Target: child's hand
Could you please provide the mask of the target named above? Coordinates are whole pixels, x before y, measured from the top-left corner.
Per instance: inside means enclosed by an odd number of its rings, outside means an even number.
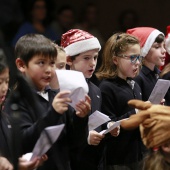
[[[120,133],[120,126],[117,127],[111,131],[110,132],[111,135],[115,137],[117,137]]]
[[[43,164],[45,160],[46,161],[48,159],[47,155],[44,154],[41,158],[35,157],[37,158],[35,158],[31,161],[29,161],[21,157],[19,159],[19,170],[33,170],[37,168]]]
[[[88,140],[88,144],[93,145],[98,145],[102,139],[103,139],[105,135],[103,135],[93,130],[92,129],[89,133]]]
[[[76,105],[76,115],[80,117],[84,117],[87,116],[91,109],[91,100],[89,96],[87,94],[85,97],[85,101],[81,101],[77,104]]]
[[[0,157],[0,170],[13,170],[13,167],[11,163],[4,157]]]
[[[68,95],[72,92],[68,91],[63,91],[61,92],[60,92],[55,96],[53,100],[52,105],[56,112],[60,113],[58,114],[63,114],[64,112],[68,110],[68,102],[71,102],[71,99],[68,97],[65,96]]]
[[[165,99],[162,99],[160,103],[162,105],[166,104],[165,103]]]
[[[115,137],[117,137],[120,133],[120,126],[117,127],[110,131],[110,134]],[[113,121],[108,123],[108,128],[112,126],[114,123]]]

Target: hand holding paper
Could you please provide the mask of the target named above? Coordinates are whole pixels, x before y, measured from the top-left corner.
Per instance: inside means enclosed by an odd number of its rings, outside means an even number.
[[[89,96],[87,95],[86,94],[85,99],[86,100],[78,102],[75,107],[76,108],[75,111],[76,109],[76,114],[78,117],[82,117],[82,118],[88,115],[91,109],[91,100]]]
[[[99,133],[94,130],[90,130],[92,131],[89,131],[88,142],[88,144],[92,145],[96,145],[95,146],[99,144],[104,137],[105,136]]]
[[[110,120],[109,116],[106,115],[96,110],[96,111],[92,113],[89,117],[88,125],[89,129],[89,131],[92,130],[96,129],[97,127],[101,125]]]
[[[148,100],[153,104],[160,104],[162,100],[167,92],[170,86],[170,82],[169,80],[159,79],[158,80],[153,90],[152,91],[152,92]]]
[[[100,134],[106,134],[110,132],[114,129],[120,126],[121,121],[125,120],[125,119],[121,119],[121,120],[114,122],[113,125],[112,125],[107,129],[100,132]],[[127,119],[129,118],[125,118]]]
[[[60,91],[68,90],[72,92],[67,96],[71,98],[72,102],[68,104],[71,105],[76,111],[76,104],[81,100],[85,100],[85,96],[88,92],[88,86],[86,82],[83,74],[82,73],[82,72],[67,70],[56,70],[56,73],[58,80],[60,88]]]
[[[32,157],[31,158],[30,160],[32,160],[36,157],[40,157],[46,153],[50,148],[52,145],[58,138],[65,125],[64,124],[60,124],[62,125],[51,126],[44,129],[41,134],[40,137],[35,145],[35,147],[34,147],[32,155],[30,154],[28,155]]]

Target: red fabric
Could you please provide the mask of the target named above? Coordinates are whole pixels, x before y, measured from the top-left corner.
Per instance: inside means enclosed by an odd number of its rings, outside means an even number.
[[[155,28],[147,27],[135,27],[137,28],[129,29],[128,28],[127,33],[135,36],[139,39],[141,47],[143,47],[148,37],[151,33],[151,32],[155,30]]]
[[[159,70],[163,70],[163,69],[170,61],[170,53],[169,55],[166,51],[165,64],[159,68],[161,69]],[[168,36],[169,33],[170,35],[170,25],[168,25],[166,31],[166,39]]]
[[[66,33],[62,35],[61,44],[61,46],[65,48],[66,47],[76,42],[81,41],[95,37],[87,32],[77,29],[72,29],[66,32]]]

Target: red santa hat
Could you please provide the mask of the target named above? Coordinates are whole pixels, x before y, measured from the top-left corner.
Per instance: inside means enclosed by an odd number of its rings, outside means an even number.
[[[154,28],[148,27],[135,27],[137,28],[129,29],[128,28],[127,33],[135,36],[139,39],[141,47],[141,54],[144,58],[147,55],[151,47],[155,41],[156,37],[160,34],[162,34],[164,37],[164,34],[158,30]]]
[[[73,56],[81,53],[84,52],[95,49],[101,50],[101,46],[97,38],[85,31],[78,29],[71,29],[62,35],[61,41],[61,45],[65,50],[67,55],[69,56]]]
[[[170,55],[170,24],[168,27],[167,25],[167,30],[165,42],[165,46],[168,54]]]

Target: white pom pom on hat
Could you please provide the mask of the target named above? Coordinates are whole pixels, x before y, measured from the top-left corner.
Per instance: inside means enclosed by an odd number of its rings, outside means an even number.
[[[97,38],[85,31],[78,29],[71,29],[62,35],[61,41],[61,45],[65,50],[67,55],[69,56],[73,56],[81,53],[84,52],[95,49],[101,50],[101,46]]]
[[[129,29],[128,28],[127,33],[132,35],[138,38],[140,42],[141,48],[141,54],[144,58],[147,55],[156,38],[159,34],[162,34],[164,37],[164,33],[163,33],[156,29],[151,27],[137,27],[135,28]]]

